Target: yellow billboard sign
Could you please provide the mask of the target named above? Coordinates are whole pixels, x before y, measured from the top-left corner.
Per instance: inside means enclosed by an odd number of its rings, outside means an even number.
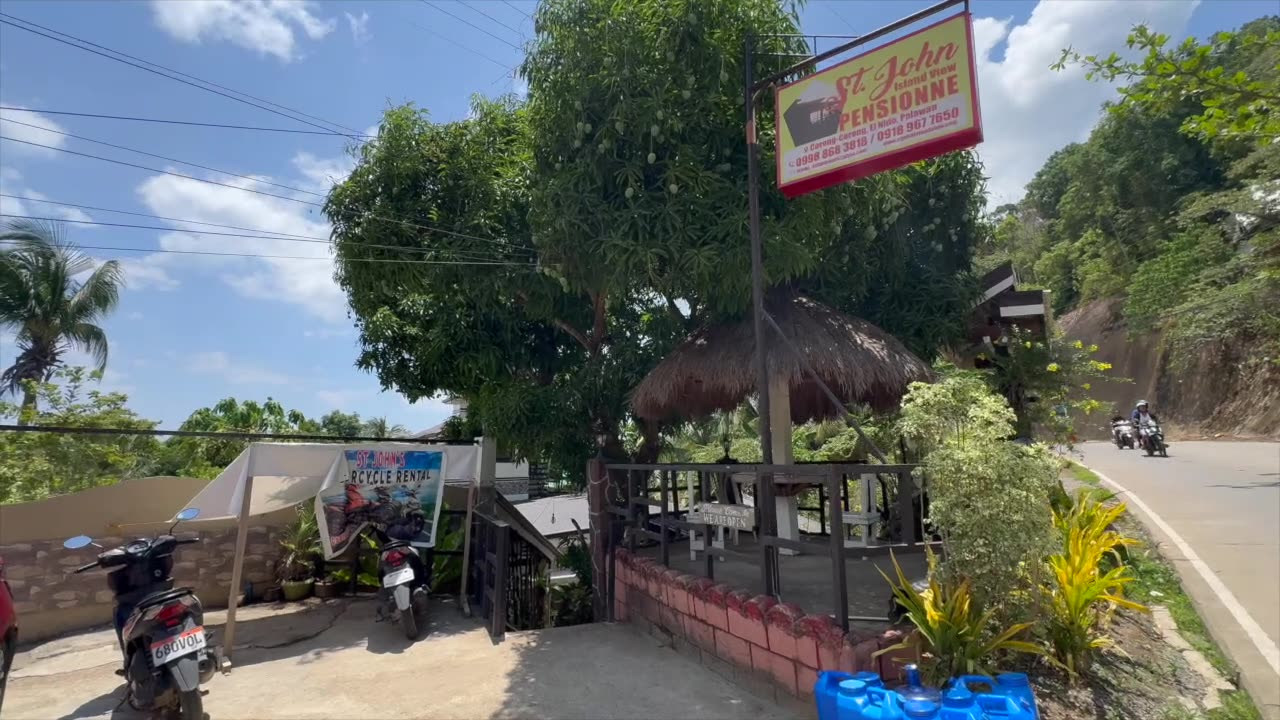
[[[776,95],[777,125],[777,175],[780,189],[788,198],[978,144],[982,137],[970,15],[964,13],[939,22],[778,89]]]

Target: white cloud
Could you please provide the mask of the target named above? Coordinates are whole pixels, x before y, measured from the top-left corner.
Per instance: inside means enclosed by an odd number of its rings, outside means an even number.
[[[309,339],[327,339],[351,337],[354,335],[354,328],[347,326],[338,326],[334,327],[322,327],[305,330],[303,336]]]
[[[151,0],[152,15],[157,25],[176,39],[191,44],[198,44],[206,40],[227,41],[263,55],[272,55],[286,62],[301,58],[295,30],[312,40],[321,40],[336,28],[336,20],[320,18],[312,12],[316,4],[303,0]]]
[[[1078,67],[1057,72],[1049,69],[1068,45],[1085,54],[1118,52],[1125,47],[1125,38],[1134,24],[1146,23],[1155,31],[1177,36],[1184,31],[1197,2],[1161,0],[1040,0],[1025,23],[1014,26],[1011,19],[984,17],[973,21],[985,142],[978,147],[989,178],[990,205],[1019,201],[1026,184],[1052,153],[1069,143],[1085,140],[1100,116],[1100,104],[1116,95],[1114,87],[1086,80]],[[1003,41],[1008,41],[1001,60],[993,50]]]
[[[135,258],[119,258],[118,261],[124,272],[126,287],[132,290],[142,290],[151,289],[163,291],[170,291],[175,289],[180,285],[179,281],[169,273],[166,257],[159,255],[149,255]]]
[[[127,314],[127,318],[131,320],[141,320],[145,317],[143,313],[137,311],[133,311]]]
[[[249,364],[235,361],[224,351],[210,351],[192,354],[188,359],[187,370],[196,374],[217,376],[232,384],[288,385],[291,381],[289,377],[279,373]]]
[[[367,12],[361,12],[359,18],[348,12],[343,12],[348,22],[353,39],[353,41],[357,46],[365,43],[372,37],[368,27],[370,17]]]
[[[0,118],[4,119],[0,126],[6,136],[19,140],[59,148],[65,147],[67,137],[56,133],[66,131],[63,126],[45,116],[32,112],[0,112]],[[59,155],[55,150],[19,143],[2,143],[0,147],[10,152],[51,157]],[[20,104],[12,107],[23,108]]]
[[[49,199],[46,195],[26,187],[21,173],[12,167],[0,167],[0,194],[20,196],[26,200],[15,197],[0,197],[0,214],[42,217],[50,217],[77,222],[92,222],[93,218],[78,208],[66,207],[40,201]],[[92,229],[93,225],[78,225],[77,229]]]
[[[295,304],[328,323],[346,322],[347,300],[332,278],[334,269],[328,242],[299,242],[295,239],[217,238],[174,231],[162,234],[158,240],[162,249],[286,256],[281,258],[249,258],[185,255],[153,255],[145,257],[151,267],[169,268],[178,263],[212,272],[241,296]],[[329,238],[331,228],[317,207],[283,199],[245,192],[235,188],[254,188],[277,194],[282,191],[247,179],[226,182],[235,187],[222,187],[167,175],[156,175],[145,180],[137,189],[140,199],[154,214],[259,229],[271,233],[282,233],[323,240]],[[352,165],[347,159],[323,159],[301,152],[293,163],[303,179],[299,184],[320,188],[345,178]],[[298,196],[309,203],[320,200],[313,196]]]
[[[326,407],[340,410],[350,406],[357,402],[365,393],[349,390],[321,390],[316,393],[317,399]]]

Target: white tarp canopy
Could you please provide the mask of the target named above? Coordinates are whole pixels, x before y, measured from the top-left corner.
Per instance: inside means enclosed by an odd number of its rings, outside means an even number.
[[[248,477],[253,477],[249,516],[261,515],[292,507],[301,502],[313,500],[347,449],[362,449],[396,451],[418,450],[439,451],[446,454],[446,482],[472,482],[478,476],[479,445],[432,445],[388,442],[384,443],[334,444],[318,443],[253,443],[247,448],[193,499],[186,506],[200,509],[200,520],[239,517]]]
[[[224,662],[228,661],[234,644],[235,621],[248,526],[248,517],[285,509],[315,498],[331,475],[336,472],[346,450],[365,450],[395,452],[420,451],[437,451],[445,454],[446,482],[474,482],[483,475],[490,484],[493,477],[493,442],[480,439],[471,445],[430,445],[394,442],[345,444],[253,443],[185,506],[200,509],[200,519],[238,518],[238,525],[227,618],[223,639]]]

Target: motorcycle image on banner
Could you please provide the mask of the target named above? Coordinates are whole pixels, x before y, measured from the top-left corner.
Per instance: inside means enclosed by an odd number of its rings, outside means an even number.
[[[418,554],[420,548],[434,548],[443,495],[445,455],[439,451],[394,451],[355,448],[345,450],[316,498],[320,534],[326,559],[330,559],[346,551],[366,527],[372,527],[381,541],[379,569],[380,597],[379,620],[389,614],[392,620],[400,623],[407,637],[417,639],[418,617],[425,606],[431,578],[430,573]]]

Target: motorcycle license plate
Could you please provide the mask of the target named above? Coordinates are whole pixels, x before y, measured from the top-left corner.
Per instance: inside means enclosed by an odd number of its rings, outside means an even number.
[[[198,651],[206,648],[206,636],[203,627],[197,627],[153,643],[150,647],[153,665],[157,667],[169,661]]]
[[[387,574],[384,578],[383,583],[383,587],[392,587],[409,582],[413,579],[414,575],[412,567],[405,567]]]

